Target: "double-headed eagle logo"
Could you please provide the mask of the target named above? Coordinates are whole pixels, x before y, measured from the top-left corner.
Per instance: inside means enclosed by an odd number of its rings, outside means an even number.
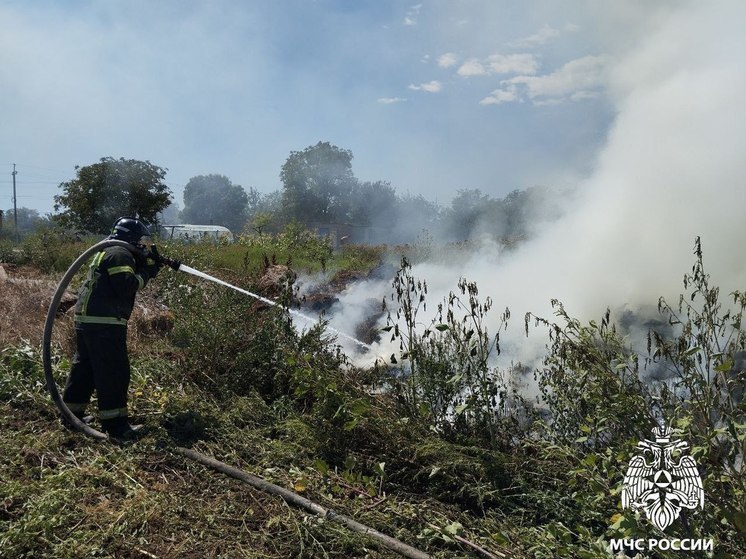
[[[692,509],[704,507],[704,494],[702,482],[694,458],[683,453],[689,449],[688,443],[680,440],[672,440],[670,428],[664,426],[653,428],[654,441],[646,439],[638,443],[637,448],[643,452],[632,458],[623,481],[622,500],[622,509],[643,510],[650,521],[658,528],[663,531],[679,517],[682,508]]]

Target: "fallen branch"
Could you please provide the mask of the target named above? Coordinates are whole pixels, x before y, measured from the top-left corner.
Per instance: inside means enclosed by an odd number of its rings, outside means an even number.
[[[248,473],[193,450],[180,447],[173,447],[173,452],[198,462],[215,470],[246,483],[257,489],[267,493],[280,496],[289,504],[299,507],[322,518],[342,524],[354,532],[368,536],[403,556],[412,559],[430,559],[429,555],[398,540],[360,523],[349,517],[339,514],[293,492]]]
[[[483,548],[477,544],[466,539],[461,536],[454,534],[447,534],[451,537],[463,544],[471,548],[485,556],[491,559],[507,558],[508,556],[496,551],[491,552]],[[443,532],[439,527],[433,524],[428,522],[428,525],[432,528],[440,532]]]
[[[488,551],[477,544],[457,535],[452,536],[458,541],[467,546],[477,551],[490,559],[507,558],[506,555],[496,551],[492,552]]]

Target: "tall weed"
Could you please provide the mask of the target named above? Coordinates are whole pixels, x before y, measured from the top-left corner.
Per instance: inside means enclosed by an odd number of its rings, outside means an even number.
[[[530,443],[558,457],[562,449],[565,463],[557,481],[573,490],[574,500],[583,506],[562,514],[566,526],[596,524],[599,531],[605,529],[608,537],[657,537],[647,520],[627,511],[620,511],[606,522],[589,514],[594,510],[616,510],[625,466],[637,452],[636,442],[649,436],[652,428],[664,422],[691,446],[691,454],[698,464],[706,496],[705,510],[677,520],[669,530],[668,537],[714,537],[719,556],[743,556],[743,543],[746,532],[746,480],[743,459],[746,448],[746,425],[743,398],[745,332],[741,324],[746,301],[743,292],[732,292],[730,303],[724,303],[705,270],[700,239],[695,242],[693,271],[684,276],[684,290],[675,306],[660,298],[658,309],[667,329],[673,327],[673,335],[659,328],[649,331],[647,354],[637,352],[615,329],[608,311],[599,323],[592,321],[585,326],[569,315],[558,301],[553,302],[561,324],[527,315],[527,329],[531,318],[550,327],[550,351],[536,375],[551,416],[540,431],[547,442]],[[543,463],[543,477],[533,478],[538,490],[551,479],[547,462]],[[648,366],[669,372],[663,381],[643,374]]]
[[[508,444],[516,437],[521,423],[525,425],[526,407],[514,384],[510,371],[500,371],[495,362],[500,352],[500,333],[507,325],[510,315],[508,308],[501,314],[496,333],[489,332],[486,320],[493,303],[491,299],[480,300],[477,285],[463,278],[458,281],[457,291],[449,293],[443,302],[439,303],[434,317],[426,323],[420,316],[427,311],[427,283],[413,277],[411,263],[404,257],[393,282],[397,306],[393,314],[389,313],[384,331],[391,333],[391,341],[399,340],[399,359],[406,363],[401,381],[402,393],[412,413],[426,419],[444,432],[496,448]]]

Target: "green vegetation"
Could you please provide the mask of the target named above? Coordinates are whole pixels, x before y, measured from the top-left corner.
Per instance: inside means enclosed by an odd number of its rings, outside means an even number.
[[[114,222],[121,216],[137,216],[150,222],[155,221],[156,215],[169,205],[172,194],[165,182],[166,170],[147,161],[120,158],[104,157],[98,163],[76,168],[76,178],[59,185],[63,192],[55,197],[55,211],[63,210],[54,217],[56,221],[69,229],[77,229],[93,233],[98,233],[110,230]]]
[[[83,239],[79,239],[59,228],[53,227],[43,227],[24,237],[20,243],[16,243],[8,239],[0,239],[0,262],[5,264],[24,265],[30,265],[45,273],[64,272],[70,265],[91,243]]]
[[[185,223],[204,224],[218,224],[226,227],[233,231],[240,231],[247,219],[248,196],[245,190],[239,185],[235,185],[225,176],[212,174],[206,176],[202,175],[191,178],[185,186],[184,191],[184,208],[181,213],[181,218]]]
[[[169,307],[174,326],[167,332],[152,330],[133,320],[131,411],[152,429],[143,441],[123,447],[93,442],[59,427],[53,405],[45,392],[37,340],[8,343],[0,352],[0,549],[3,557],[331,557],[396,557],[388,550],[331,522],[322,522],[281,502],[169,452],[174,445],[191,447],[260,476],[430,553],[433,557],[606,558],[609,538],[661,536],[645,517],[621,508],[620,493],[625,472],[639,439],[648,438],[656,417],[665,417],[691,446],[703,479],[706,497],[704,510],[688,511],[667,530],[668,537],[715,539],[716,557],[746,556],[746,479],[742,464],[746,435],[742,389],[745,374],[734,365],[745,341],[741,322],[746,296],[735,292],[725,303],[709,281],[697,243],[693,271],[685,277],[685,292],[676,306],[660,301],[661,318],[674,325],[674,336],[651,333],[649,355],[637,355],[617,330],[609,312],[598,322],[580,323],[558,301],[556,320],[526,316],[526,328],[545,323],[551,331],[546,359],[534,373],[546,410],[534,410],[514,388],[516,370],[499,370],[494,359],[500,348],[499,332],[488,332],[485,318],[496,311],[473,283],[464,278],[445,301],[428,301],[427,285],[404,259],[393,285],[395,294],[385,335],[401,341],[396,372],[382,366],[366,369],[354,368],[319,326],[298,334],[281,311],[222,288],[165,270],[143,295]],[[348,247],[338,255],[291,229],[282,237],[253,237],[231,245],[175,245],[162,250],[239,286],[256,291],[265,258],[291,262],[297,271],[366,272],[386,256],[383,248]],[[82,246],[58,244],[59,264],[43,268],[59,273]],[[58,383],[62,383],[69,364],[61,343],[56,349]],[[45,257],[21,245],[26,265],[42,265]],[[647,377],[653,366],[667,369],[671,380],[662,384]],[[678,558],[681,553],[660,550],[655,557]],[[500,310],[498,323],[507,324],[510,311]]]
[[[380,244],[413,243],[421,234],[436,235],[439,242],[459,242],[488,236],[503,242],[520,240],[532,235],[536,226],[560,217],[572,191],[557,192],[538,186],[512,191],[503,198],[494,198],[475,189],[460,189],[449,205],[442,206],[419,195],[397,194],[395,187],[384,181],[360,181],[352,171],[353,153],[323,141],[299,151],[291,151],[280,171],[281,190],[261,194],[255,187],[244,188],[222,174],[196,175],[184,186],[182,211],[166,183],[167,170],[149,162],[123,158],[103,157],[97,163],[75,167],[75,177],[60,184],[61,193],[55,196],[54,213],[42,217],[34,209],[18,208],[18,236],[10,221],[11,211],[6,212],[4,222],[0,219],[0,240],[26,236],[41,228],[59,225],[71,233],[100,235],[109,232],[115,220],[122,216],[136,216],[154,225],[184,223],[226,226],[235,234],[250,233],[263,237],[268,233],[280,233],[294,226],[335,232],[353,242]]]

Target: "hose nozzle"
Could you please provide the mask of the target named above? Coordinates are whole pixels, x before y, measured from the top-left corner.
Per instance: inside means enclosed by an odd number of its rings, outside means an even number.
[[[153,244],[150,248],[149,253],[149,257],[154,259],[162,265],[166,265],[176,271],[178,271],[181,265],[181,262],[182,261],[170,258],[159,253],[157,247]]]
[[[181,261],[179,260],[173,259],[166,256],[159,255],[158,259],[160,263],[169,267],[176,271],[178,271],[181,265]]]

